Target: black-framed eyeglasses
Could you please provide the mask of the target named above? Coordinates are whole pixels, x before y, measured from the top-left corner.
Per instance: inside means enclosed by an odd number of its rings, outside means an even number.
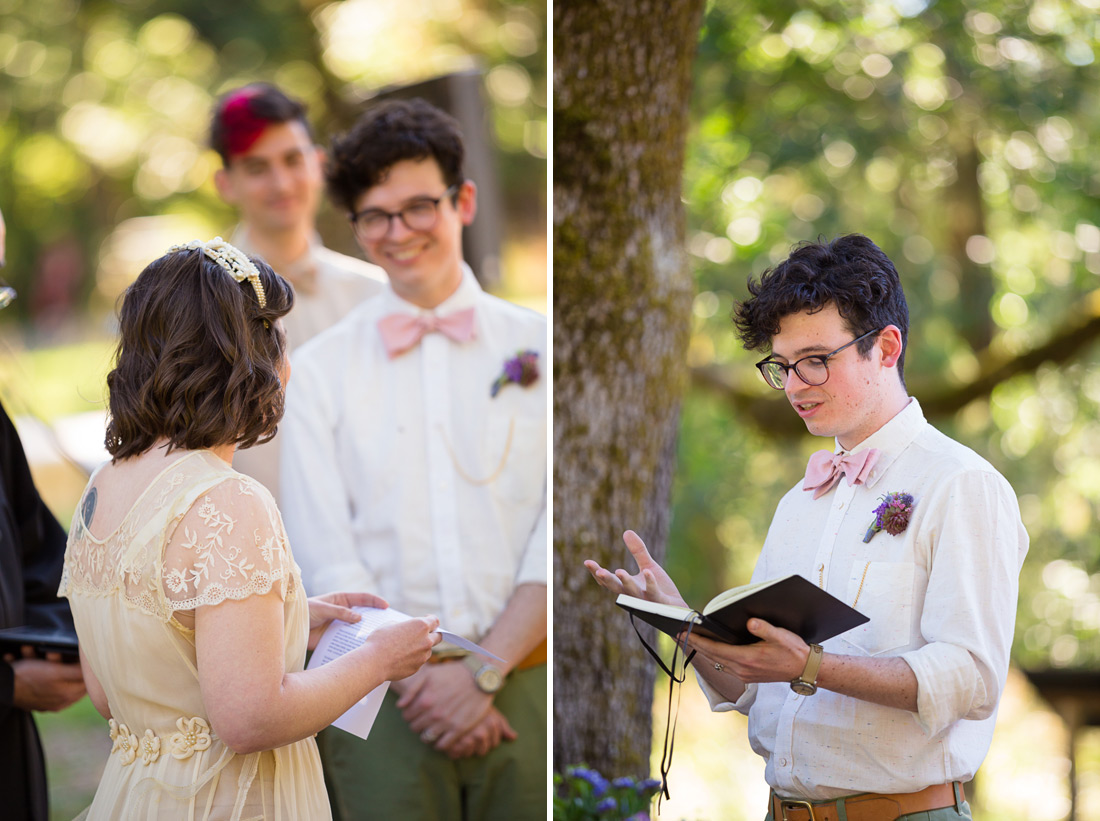
[[[438,207],[440,202],[456,194],[464,181],[460,181],[449,187],[440,197],[434,198],[425,197],[414,200],[395,213],[376,208],[367,209],[350,215],[350,220],[355,231],[360,238],[367,241],[381,240],[388,233],[393,219],[398,217],[410,231],[430,231],[435,225],[438,218]]]
[[[828,361],[849,347],[873,335],[881,332],[884,327],[867,332],[829,353],[806,356],[789,365],[773,359],[767,358],[757,363],[756,366],[769,386],[778,390],[784,390],[790,371],[794,370],[798,377],[807,385],[816,386],[824,384],[829,379]]]

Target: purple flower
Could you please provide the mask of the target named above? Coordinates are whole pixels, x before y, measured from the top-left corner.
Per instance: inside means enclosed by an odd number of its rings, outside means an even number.
[[[611,811],[617,809],[618,805],[616,799],[612,797],[608,797],[599,802],[595,807],[595,810],[600,813],[610,812]]]
[[[505,361],[502,372],[492,384],[491,389],[491,397],[495,397],[502,387],[510,383],[526,387],[535,383],[539,379],[538,352],[533,350],[518,351],[516,356]]]
[[[598,798],[604,795],[608,791],[610,784],[597,770],[580,767],[576,767],[567,771],[570,776],[587,782],[592,788],[592,793],[594,797]]]
[[[654,794],[660,789],[662,783],[660,780],[652,778],[647,778],[638,784],[637,787],[638,792],[643,795],[647,793]]]
[[[636,786],[634,780],[628,776],[622,776],[624,777],[615,778],[612,782],[612,786],[619,789],[632,789]]]
[[[912,494],[896,492],[887,494],[880,498],[881,504],[873,510],[875,519],[869,527],[863,539],[864,543],[868,543],[874,535],[883,530],[892,535],[898,535],[905,531],[908,526],[915,503]]]

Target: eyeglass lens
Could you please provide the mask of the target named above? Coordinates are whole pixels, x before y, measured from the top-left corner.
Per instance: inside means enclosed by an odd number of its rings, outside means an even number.
[[[823,384],[828,378],[828,369],[823,357],[812,357],[800,361],[792,366],[786,366],[777,362],[767,362],[763,364],[762,369],[765,379],[772,388],[780,389],[784,388],[788,375],[788,368],[793,369],[802,381],[808,385],[815,386]]]
[[[828,360],[871,335],[879,333],[883,328],[879,328],[867,332],[825,355],[812,355],[801,359],[789,366],[776,361],[768,360],[757,364],[765,380],[772,387],[778,390],[784,389],[790,370],[794,371],[805,384],[813,386],[824,384],[829,378]]]
[[[437,216],[437,204],[429,199],[411,204],[396,213],[389,213],[382,211],[373,211],[358,215],[355,224],[360,233],[370,239],[379,239],[389,231],[391,220],[398,217],[410,231],[427,231],[433,227]]]

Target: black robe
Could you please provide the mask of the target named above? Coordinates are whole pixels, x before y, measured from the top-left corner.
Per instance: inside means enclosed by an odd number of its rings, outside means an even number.
[[[25,455],[14,427],[5,410],[0,405],[0,628],[24,625],[49,626],[67,625],[72,630],[72,618],[66,601],[57,597],[66,543],[66,534],[41,499],[33,483]],[[0,793],[4,819],[15,821],[48,821],[48,810],[45,768],[42,747],[31,713],[12,706],[14,675],[10,665],[0,659]]]

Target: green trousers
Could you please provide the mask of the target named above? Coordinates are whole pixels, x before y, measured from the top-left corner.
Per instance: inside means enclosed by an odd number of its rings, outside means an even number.
[[[953,806],[929,811],[925,811],[899,816],[898,821],[972,821],[969,805],[964,801],[962,805],[962,814],[957,813]],[[766,821],[782,821],[779,819],[774,819],[770,811],[766,817]]]
[[[396,707],[397,696],[391,690],[386,697],[374,726],[365,741],[336,728],[328,728],[317,736],[335,821],[367,821],[374,818],[395,821],[519,821],[547,818],[547,666],[542,665],[512,674],[493,701],[519,735],[515,741],[501,743],[486,756],[454,761],[425,744],[412,732]]]

